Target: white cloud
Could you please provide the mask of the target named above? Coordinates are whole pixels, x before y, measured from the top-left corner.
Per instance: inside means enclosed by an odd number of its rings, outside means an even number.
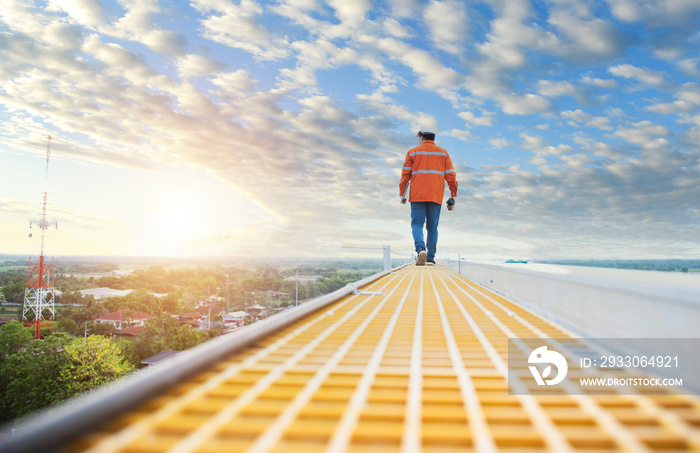
[[[332,6],[336,11],[337,17],[343,22],[348,22],[351,24],[356,24],[364,19],[371,6],[370,1],[368,0],[354,0],[350,2],[343,0],[327,0],[330,6]]]
[[[165,29],[154,22],[154,16],[163,12],[156,0],[121,0],[121,4],[126,10],[123,16],[113,23],[100,27],[99,31],[104,34],[122,39],[138,42],[146,46],[154,52],[170,55],[182,55],[187,42],[183,35]]]
[[[462,50],[464,41],[468,31],[468,17],[465,4],[454,0],[431,0],[424,10],[423,17],[430,31],[430,37],[438,48],[454,54],[459,54]]]
[[[610,131],[614,128],[609,118],[605,117],[595,117],[586,123],[586,126],[608,131]]]
[[[192,6],[204,14],[215,12],[201,21],[204,31],[204,36],[208,39],[235,48],[244,50],[252,54],[257,58],[263,60],[276,60],[289,56],[288,43],[285,38],[273,35],[266,27],[258,23],[255,18],[263,13],[263,8],[253,0],[241,0],[239,5],[211,0],[193,0]]]
[[[677,92],[675,96],[677,99],[671,103],[658,103],[645,107],[645,110],[662,114],[677,114],[690,113],[697,110],[700,106],[700,93],[698,90],[698,85],[694,83],[688,83],[680,88]]]
[[[490,28],[481,42],[477,41],[474,48],[479,58],[474,57],[467,75],[464,86],[472,95],[484,98],[493,99],[513,89],[510,83],[510,77],[527,64],[526,52],[539,50],[549,45],[554,37],[544,32],[540,27],[531,26],[531,20],[534,14],[529,2],[522,0],[516,0],[505,3],[492,5],[495,18],[489,23]]]
[[[679,67],[686,74],[690,76],[696,77],[700,77],[700,69],[698,69],[698,63],[700,59],[694,58],[692,59],[685,59],[681,60],[677,63]]]
[[[576,123],[584,123],[585,126],[592,127],[604,130],[612,130],[613,128],[609,118],[605,117],[595,117],[579,109],[573,111],[570,110],[561,112],[561,116],[571,120]]]
[[[128,78],[128,82],[141,86],[149,86],[153,84],[164,83],[166,78],[157,73],[150,68],[144,59],[118,44],[114,43],[104,43],[97,34],[86,37],[83,50],[89,53],[95,58],[102,62],[105,66],[103,70],[105,75],[118,78]],[[128,72],[123,71],[126,68],[130,68]],[[162,86],[163,89],[167,89],[167,86]]]
[[[573,84],[567,81],[540,80],[537,85],[538,85],[537,92],[543,96],[553,98],[567,95],[575,97],[579,94],[577,90]]]
[[[330,41],[323,39],[319,39],[313,42],[301,41],[294,42],[293,47],[297,54],[297,65],[294,69],[284,68],[279,71],[286,81],[280,85],[286,89],[303,87],[316,86],[318,82],[316,72],[322,69],[330,69],[352,63],[367,67],[374,72],[376,77],[380,79],[384,76],[382,65],[372,65],[376,62],[371,59],[360,56],[357,51],[349,47],[338,48]]]
[[[605,109],[609,116],[621,118],[621,117],[625,117],[627,116],[626,112],[622,109],[615,107],[608,107]]]
[[[512,93],[505,95],[501,95],[497,97],[502,109],[504,113],[512,115],[523,115],[537,113],[541,113],[551,109],[552,105],[550,101],[543,97],[538,95],[528,93],[523,95],[517,95]]]
[[[300,99],[299,103],[307,107],[307,111],[299,116],[302,116],[306,113],[311,113],[314,117],[313,121],[321,123],[324,126],[337,126],[346,124],[355,117],[348,112],[342,109],[328,96],[315,96],[307,98]],[[311,126],[312,121],[307,121],[307,128]]]
[[[442,136],[453,137],[463,141],[470,141],[474,139],[475,135],[470,131],[455,129],[451,129],[453,130],[442,132]]]
[[[390,118],[395,118],[406,124],[410,125],[410,130],[429,130],[435,132],[441,131],[435,116],[421,112],[413,112],[406,107],[397,103],[390,98],[379,93],[375,93],[371,95],[358,95],[357,98],[365,103],[366,107],[377,113]]]
[[[391,6],[392,17],[406,18],[415,17],[421,7],[420,0],[389,0],[389,3]]]
[[[46,44],[51,45],[56,51],[65,51],[70,52],[80,48],[83,41],[83,36],[81,32],[74,27],[64,23],[53,22],[44,28],[45,33],[43,39]]]
[[[587,76],[584,76],[580,79],[582,83],[593,86],[598,88],[602,88],[609,89],[615,88],[619,85],[617,81],[613,79],[604,79]]]
[[[629,79],[635,79],[645,85],[656,87],[660,87],[665,84],[664,75],[662,72],[643,68],[638,68],[629,64],[622,64],[609,68],[609,72],[617,76]]]
[[[689,83],[684,85],[678,93],[677,96],[680,100],[693,103],[700,106],[700,85],[693,83]]]
[[[548,145],[549,141],[543,137],[537,136],[531,136],[525,133],[522,133],[519,135],[522,140],[520,146],[525,149],[532,150],[536,150],[544,147]]]
[[[517,68],[523,66],[526,62],[523,48],[535,48],[543,37],[542,31],[524,24],[532,16],[533,12],[528,2],[521,0],[516,0],[503,5],[497,12],[498,16],[491,23],[491,30],[486,36],[489,40],[482,44],[477,45],[477,50],[486,57],[491,64],[497,64],[503,68]]]
[[[688,43],[697,38],[697,18],[700,11],[700,4],[695,0],[606,0],[614,17],[622,21],[652,30],[666,29],[666,33],[652,33],[644,37],[643,43],[646,49],[651,49],[657,58],[672,60],[678,59],[687,54]]]
[[[408,30],[395,19],[393,18],[386,18],[383,23],[384,29],[389,36],[400,39],[409,38],[410,34]]]
[[[68,14],[71,19],[79,24],[92,29],[104,24],[105,20],[104,16],[105,12],[99,1],[87,0],[52,0],[49,7],[49,11],[56,9],[60,10]]]
[[[694,0],[607,0],[613,14],[618,19],[629,22],[637,22],[644,21],[649,23],[654,26],[672,25],[692,21],[692,17],[700,10],[700,4]]]
[[[609,160],[609,161],[620,160],[627,158],[628,156],[626,153],[607,143],[599,142],[589,142],[584,150],[592,154],[597,157]]]
[[[410,68],[418,78],[420,86],[429,90],[437,90],[444,87],[451,88],[457,88],[461,85],[463,78],[458,72],[451,68],[443,65],[441,61],[429,52],[414,47],[409,44],[394,38],[386,38],[378,39],[368,36],[363,36],[360,41],[367,45],[372,46],[385,53],[391,58],[399,61],[404,65]]]
[[[269,11],[286,18],[290,20],[297,25],[309,30],[318,30],[324,27],[323,21],[318,20],[311,16],[313,12],[322,8],[317,4],[316,0],[303,0],[299,1],[293,0],[284,0],[272,5],[268,5]]]
[[[587,2],[553,2],[550,11],[549,21],[559,32],[559,38],[549,50],[560,57],[578,62],[594,62],[599,63],[601,59],[610,59],[620,54],[623,48],[623,41],[615,25],[610,22],[594,16],[588,7]]]
[[[211,81],[223,91],[228,93],[237,94],[243,91],[252,91],[255,86],[256,80],[252,77],[248,71],[242,69],[235,71],[218,75],[211,80]]]
[[[561,112],[562,117],[572,120],[579,123],[584,123],[589,121],[593,118],[590,114],[586,113],[579,109],[573,111],[570,110]]]
[[[464,111],[466,112],[461,112],[457,115],[462,119],[468,124],[478,126],[491,126],[493,123],[493,114],[489,112],[485,112],[481,117],[477,117],[474,113],[469,111]]]
[[[180,55],[184,53],[187,42],[185,38],[182,35],[165,30],[159,29],[153,29],[142,36],[138,36],[129,38],[143,44],[155,52],[168,55]]]
[[[186,79],[190,78],[212,76],[217,73],[222,72],[225,66],[221,63],[201,55],[192,54],[188,54],[176,61],[179,76]]]
[[[651,146],[655,147],[661,143],[664,143],[653,137],[668,137],[672,135],[671,131],[666,126],[653,123],[650,121],[642,121],[630,125],[630,127],[619,127],[614,133],[614,135],[632,144],[648,147]]]
[[[646,110],[657,113],[664,114],[671,114],[688,113],[693,111],[697,109],[698,105],[694,103],[689,102],[682,100],[678,100],[672,103],[660,103],[652,105],[645,107],[645,111]]]
[[[507,146],[510,146],[510,142],[507,139],[500,137],[496,138],[493,138],[489,139],[489,143],[495,148],[497,149],[501,149]]]

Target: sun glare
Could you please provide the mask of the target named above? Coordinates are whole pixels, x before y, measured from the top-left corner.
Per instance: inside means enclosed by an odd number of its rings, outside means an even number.
[[[175,255],[186,255],[191,253],[191,246],[207,234],[209,230],[206,220],[206,210],[201,205],[197,206],[194,200],[179,197],[175,197],[172,202],[165,204],[159,211],[157,217],[160,223],[156,244],[161,251],[160,254]]]
[[[197,230],[202,227],[198,223],[198,219],[192,207],[179,205],[166,207],[163,211],[162,216],[164,223],[167,227],[166,236],[171,239],[175,240],[180,239],[190,239],[198,232]]]
[[[134,204],[130,210],[131,218],[128,227],[132,235],[132,240],[129,247],[134,254],[149,256],[175,256],[182,257],[215,255],[228,252],[249,241],[240,239],[249,233],[247,224],[261,219],[260,214],[254,210],[255,205],[248,200],[244,194],[201,171],[190,169],[175,168],[156,179],[151,179],[142,185],[139,197],[134,197]],[[247,234],[236,234],[237,241],[231,240],[232,232],[243,232]]]
[[[135,248],[138,254],[165,256],[186,256],[196,253],[196,243],[212,232],[211,206],[207,204],[207,197],[203,197],[193,191],[174,191],[159,194],[146,202],[143,208],[143,215],[140,220],[138,231],[135,231]]]

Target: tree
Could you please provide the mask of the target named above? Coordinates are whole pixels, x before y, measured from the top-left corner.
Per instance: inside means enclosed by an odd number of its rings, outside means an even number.
[[[33,339],[33,335],[30,328],[24,327],[20,322],[13,321],[0,326],[0,423],[8,421],[12,419],[12,415],[10,403],[5,397],[9,383],[11,382],[10,373],[11,367],[8,360],[13,356],[26,348]]]
[[[179,297],[175,293],[171,293],[161,299],[161,306],[164,311],[170,313],[176,314],[180,313],[181,309],[181,302]]]
[[[29,344],[33,338],[33,335],[31,329],[23,326],[19,321],[12,321],[0,326],[0,364],[3,359],[12,355],[18,352]]]
[[[64,360],[63,349],[68,339],[54,335],[50,335],[44,339],[34,341],[27,345],[26,350],[14,354],[6,359],[2,372],[8,383],[4,389],[4,401],[10,416],[18,417],[58,402],[66,396],[58,379]]]
[[[188,285],[185,289],[182,295],[182,299],[185,305],[185,309],[190,309],[194,308],[195,302],[200,298],[202,294],[200,290],[194,285]]]
[[[75,395],[93,389],[130,373],[133,369],[132,365],[125,362],[119,344],[99,335],[92,335],[84,339],[78,339],[65,345],[64,351],[65,359],[61,368],[59,379],[63,384],[67,396]]]
[[[72,338],[57,333],[40,340],[31,341],[18,350],[18,342],[7,349],[15,352],[0,361],[0,397],[0,419],[8,421],[15,417],[20,417],[47,406],[54,404],[132,372],[133,367],[124,361],[120,342],[111,340],[100,336],[91,336],[87,338]],[[0,337],[19,332],[16,325],[0,333]],[[25,334],[18,334],[26,340]]]
[[[63,304],[72,305],[78,305],[83,303],[83,299],[82,295],[78,290],[62,289],[62,294],[57,296],[57,301],[59,301]],[[91,295],[87,297],[92,297]],[[94,302],[94,296],[93,299]]]
[[[240,311],[245,309],[246,293],[242,286],[238,285],[237,286],[229,285],[226,289],[225,295],[224,295],[228,311]]]
[[[55,326],[55,330],[59,332],[64,332],[72,336],[76,336],[80,334],[80,330],[78,325],[72,318],[66,317],[61,317],[56,321]]]
[[[87,321],[93,321],[104,314],[104,308],[96,301],[92,295],[87,295],[82,299],[83,303],[82,316],[81,323]]]
[[[5,300],[10,303],[23,303],[25,290],[25,282],[23,279],[9,285],[2,287],[2,291],[5,297]]]
[[[137,336],[133,343],[134,353],[131,358],[134,365],[138,365],[143,360],[158,353],[168,349],[169,341],[174,334],[177,328],[177,321],[169,318],[166,320],[153,318],[146,320],[143,332]]]
[[[194,329],[188,325],[183,325],[177,330],[171,343],[170,344],[170,349],[181,351],[189,349],[197,345],[206,340],[200,331]]]
[[[209,296],[216,293],[218,288],[218,283],[216,279],[211,275],[210,275],[204,279],[202,283],[202,287],[206,295]]]
[[[104,336],[115,330],[115,326],[110,323],[101,323],[87,322],[87,328],[88,334],[93,335],[100,335]]]

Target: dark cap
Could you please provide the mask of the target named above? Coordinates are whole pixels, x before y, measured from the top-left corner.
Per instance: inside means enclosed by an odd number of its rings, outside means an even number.
[[[419,131],[416,136],[420,139],[429,140],[434,141],[435,137],[435,134],[436,133]]]

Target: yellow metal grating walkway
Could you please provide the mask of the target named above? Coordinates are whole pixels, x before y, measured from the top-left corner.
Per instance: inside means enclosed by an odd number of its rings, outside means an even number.
[[[387,275],[347,297],[284,328],[153,397],[134,410],[122,414],[97,429],[71,441],[67,451],[150,453],[154,452],[368,452],[589,452],[700,451],[700,405],[696,397],[677,395],[508,395],[507,384],[508,338],[571,337],[571,333],[444,268],[408,266]]]

